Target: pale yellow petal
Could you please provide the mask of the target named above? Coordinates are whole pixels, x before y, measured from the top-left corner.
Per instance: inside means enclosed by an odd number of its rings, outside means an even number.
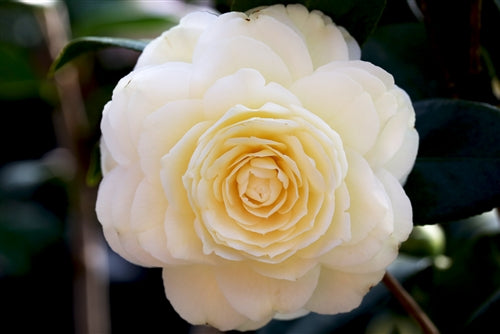
[[[313,295],[306,305],[306,309],[321,314],[334,314],[344,312],[348,312],[359,306],[366,293],[382,279],[385,271],[381,271],[367,274],[358,274],[346,273],[339,271],[322,268],[317,287]]]
[[[198,265],[188,265],[184,266],[167,267],[163,269],[163,279],[166,295],[174,309],[178,312],[180,316],[192,324],[199,325],[210,325],[223,331],[233,329],[248,323],[249,319],[240,313],[236,311],[221,292],[218,283],[215,278],[213,267]]]
[[[295,281],[275,279],[265,277],[242,265],[243,266],[227,266],[219,267],[215,273],[217,281],[223,294],[225,295],[229,303],[240,313],[255,321],[259,321],[273,315],[277,312],[282,313],[290,313],[302,309],[304,305],[309,299],[315,288],[317,283],[319,272],[319,268],[313,269]]]
[[[212,24],[216,20],[217,16],[207,12],[192,12],[181,19],[180,24],[172,28],[150,42],[141,54],[136,65],[136,69],[152,65],[157,65],[173,61],[190,62],[196,45],[200,36],[206,28]]]

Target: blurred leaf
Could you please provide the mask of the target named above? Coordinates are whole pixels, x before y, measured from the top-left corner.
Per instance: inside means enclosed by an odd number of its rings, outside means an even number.
[[[89,163],[89,167],[87,171],[86,180],[87,185],[91,187],[97,186],[102,178],[101,163],[100,154],[99,143],[96,143],[91,152],[90,162]]]
[[[393,311],[387,311],[383,312],[371,319],[366,329],[365,334],[420,334],[422,333],[421,329],[416,321],[409,316],[405,316],[400,314]]]
[[[73,33],[77,36],[100,36],[104,35],[123,36],[128,36],[139,33],[144,34],[148,31],[162,32],[177,23],[178,20],[172,17],[150,15],[127,11],[123,13],[116,13],[116,9],[114,13],[111,17],[107,11],[104,15],[93,15],[81,21],[73,27]]]
[[[482,331],[492,328],[493,322],[496,324],[496,316],[500,308],[500,288],[489,298],[474,312],[472,316],[469,320],[467,326],[471,333],[474,332],[480,332],[479,326],[484,330]]]
[[[147,45],[148,41],[121,38],[99,37],[80,37],[82,38],[77,38],[68,43],[63,49],[57,58],[53,63],[49,71],[49,75],[52,75],[64,65],[81,55],[88,52],[95,51],[105,48],[112,47],[120,47],[141,52],[145,47]]]
[[[481,51],[482,61],[489,74],[490,79],[500,76],[500,43],[498,43],[498,33],[500,30],[500,0],[496,0],[495,3],[488,1],[484,1],[481,20]],[[500,95],[494,92],[494,95],[496,95],[497,101],[500,100]]]
[[[0,276],[5,275],[18,275],[26,273],[30,268],[31,261],[32,257],[44,247],[61,236],[62,231],[62,227],[58,219],[50,212],[34,202],[5,201],[0,203]]]
[[[500,234],[496,233],[478,235],[474,237],[464,236],[454,242],[458,246],[449,251],[452,265],[448,270],[436,270],[432,278],[432,286],[429,292],[429,303],[435,312],[431,316],[436,320],[443,333],[488,333],[491,324],[497,324],[498,312],[500,306],[496,294],[500,285]],[[450,224],[466,225],[470,222],[466,220]]]
[[[41,83],[40,79],[37,75],[36,70],[31,64],[29,50],[12,44],[2,43],[0,45],[0,99],[10,100],[21,99],[38,96],[39,90]]]
[[[420,145],[416,164],[407,181],[405,189],[412,202],[415,224],[426,224],[444,222],[468,217],[490,210],[500,205],[500,110],[492,106],[468,101],[436,99],[415,103],[417,118],[416,127],[420,136]]]
[[[356,39],[359,44],[363,44],[367,37],[372,33],[378,22],[386,5],[386,0],[374,0],[370,1],[360,0],[302,0],[298,1],[258,0],[233,0],[231,8],[234,11],[245,11],[263,5],[301,3],[310,10],[319,10],[331,17],[334,23],[347,29],[350,34]]]
[[[404,242],[402,244],[400,248],[400,252],[419,257],[432,256],[436,256],[443,253],[445,246],[445,235],[440,225],[434,224],[432,225],[423,225],[414,227],[408,239]]]

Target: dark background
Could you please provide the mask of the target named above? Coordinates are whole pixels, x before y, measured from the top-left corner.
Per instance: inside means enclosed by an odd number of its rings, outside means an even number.
[[[78,243],[79,227],[73,226],[77,216],[72,205],[75,189],[81,190],[81,184],[75,187],[79,161],[71,157],[71,141],[62,126],[60,96],[52,78],[46,77],[53,58],[39,16],[46,9],[10,1],[0,1],[0,142],[2,146],[0,158],[0,333],[24,333],[33,332],[66,333],[79,332],[77,283],[82,270]],[[445,18],[427,22],[403,0],[389,0],[378,28],[363,46],[363,58],[383,67],[395,75],[396,83],[408,91],[413,100],[457,96],[498,104],[491,90],[487,62],[472,76],[466,76],[462,70],[463,59],[447,55],[460,49],[463,37],[461,30],[445,31],[449,45],[440,44],[439,24],[447,25]],[[186,333],[193,329],[172,310],[164,294],[160,269],[146,269],[129,264],[107,248],[98,232],[96,242],[104,248],[97,273],[101,273],[108,292],[110,322],[112,333]],[[153,38],[176,22],[176,15],[147,11],[136,6],[133,1],[86,1],[68,0],[55,3],[67,9],[71,37],[94,35],[140,38]],[[133,68],[139,53],[120,49],[107,49],[80,57],[73,64],[79,74],[79,86],[90,128],[83,142],[78,143],[80,151],[92,152],[99,136],[98,125],[103,105],[109,100],[114,85]],[[453,320],[442,314],[448,304],[438,302],[430,297],[451,275],[457,286],[444,285],[449,288],[440,295],[454,303],[452,296],[486,279],[465,279],[460,275],[467,272],[465,264],[456,271],[437,276],[436,267],[428,266],[407,282],[408,286],[446,332],[454,332]],[[344,332],[362,331],[374,316],[374,312],[365,312],[354,324],[346,325]],[[485,283],[498,282],[498,263],[488,258],[488,271],[480,273],[488,277]],[[499,58],[498,47],[490,40],[495,40],[493,30],[486,30],[484,44],[489,47],[492,60]],[[498,11],[494,11],[493,1],[484,1],[485,15],[483,25],[498,19]],[[457,222],[446,229],[447,236],[463,237],[463,223]],[[380,305],[399,314],[402,310],[386,295]],[[450,242],[447,255],[457,252],[461,244]],[[155,1],[163,7],[173,9],[174,1]],[[90,220],[91,230],[100,232],[98,222]],[[494,322],[485,310],[484,326]],[[467,264],[478,261],[469,255],[463,261]],[[287,329],[273,323],[276,332]],[[472,301],[477,306],[472,293],[464,302]],[[97,180],[90,174],[84,177],[91,181]],[[475,233],[488,225],[479,224]],[[491,302],[498,307],[498,297]],[[478,252],[485,251],[476,246],[472,246]]]

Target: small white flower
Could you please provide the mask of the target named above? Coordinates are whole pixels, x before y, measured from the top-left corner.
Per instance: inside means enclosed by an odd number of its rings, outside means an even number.
[[[147,46],[133,71],[119,82],[110,101],[105,107],[102,122],[102,151],[104,178],[99,188],[97,212],[107,240],[114,250],[129,261],[143,266],[162,267],[166,295],[180,315],[192,324],[209,324],[222,330],[259,328],[275,317],[299,316],[311,311],[328,314],[348,311],[358,306],[369,289],[380,281],[387,266],[396,258],[399,244],[406,239],[412,227],[411,205],[401,186],[414,164],[419,137],[414,128],[415,115],[409,97],[395,85],[391,75],[374,65],[359,60],[360,52],[356,42],[347,32],[318,11],[309,12],[301,5],[274,5],[244,13],[232,12],[218,16],[202,12],[190,14]]]

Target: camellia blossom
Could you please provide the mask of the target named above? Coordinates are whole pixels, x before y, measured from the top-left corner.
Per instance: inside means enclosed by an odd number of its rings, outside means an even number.
[[[292,318],[311,312],[330,314],[348,311],[358,306],[370,288],[380,282],[387,267],[397,256],[399,244],[407,238],[412,228],[412,208],[402,186],[414,163],[418,145],[418,135],[414,128],[415,115],[408,95],[394,84],[393,77],[381,68],[360,60],[360,48],[348,32],[319,11],[310,12],[302,5],[274,5],[245,12],[230,12],[219,16],[205,12],[190,13],[177,25],[148,44],[133,71],[119,82],[103,113],[101,142],[103,178],[98,191],[97,212],[106,238],[112,249],[129,261],[142,266],[162,268],[166,296],[180,316],[192,324],[208,324],[223,330],[250,330],[263,326],[273,318]]]

